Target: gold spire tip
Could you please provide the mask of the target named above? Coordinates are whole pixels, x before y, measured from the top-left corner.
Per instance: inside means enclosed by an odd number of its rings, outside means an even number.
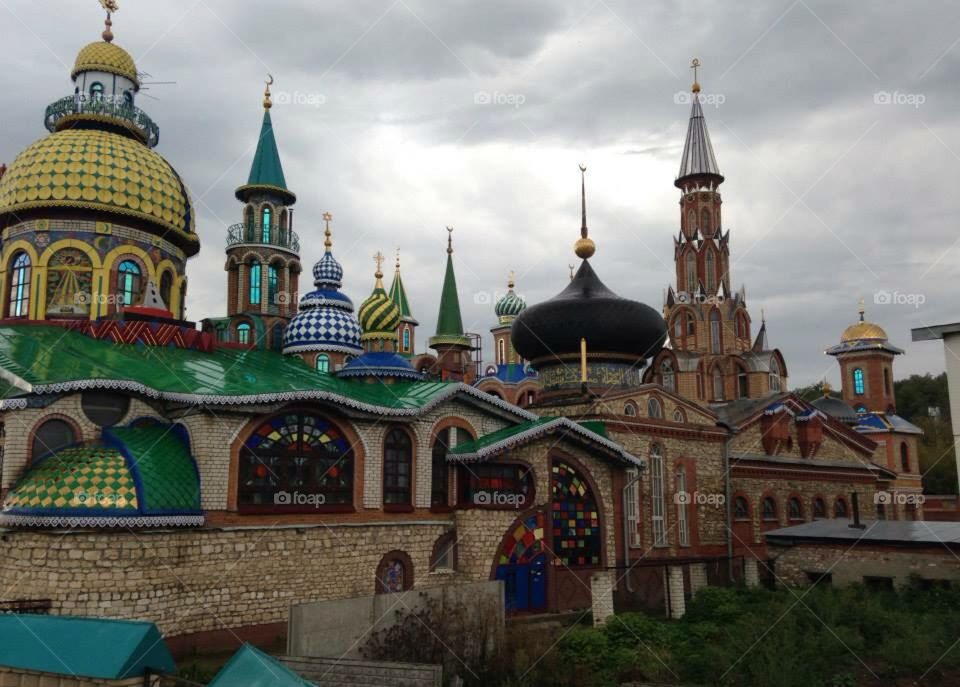
[[[594,243],[588,236],[588,232],[586,216],[585,193],[585,174],[587,167],[580,163],[578,166],[581,173],[581,207],[582,213],[581,232],[581,238],[577,240],[574,247],[576,255],[582,259],[588,259],[595,253],[596,247]]]
[[[274,79],[271,74],[268,73],[265,87],[263,105],[264,109],[269,110],[272,106],[271,96],[271,92],[270,87],[274,84]]]
[[[698,70],[701,65],[701,61],[696,57],[692,60],[690,68],[694,70],[694,81],[690,90],[694,93],[700,93],[700,86],[698,82]]]
[[[862,298],[859,299],[858,307],[859,317],[860,321],[864,321],[865,309],[865,300]]]
[[[378,283],[382,279],[383,275],[381,270],[382,264],[385,258],[379,250],[373,257],[376,264],[376,269],[375,276]]]
[[[324,245],[327,252],[330,252],[332,245],[331,237],[332,233],[330,229],[330,222],[333,218],[332,214],[328,212],[324,212],[322,216],[325,223],[325,240]]]
[[[103,40],[108,43],[112,42],[114,36],[112,32],[112,23],[111,14],[119,10],[119,6],[117,0],[100,0],[100,4],[106,12],[105,27],[101,35]]]
[[[824,397],[830,396],[831,392],[831,388],[829,382],[824,378],[821,383],[821,392]]]
[[[508,275],[508,289],[513,289],[515,284],[514,279],[514,272],[515,271],[511,270]]]

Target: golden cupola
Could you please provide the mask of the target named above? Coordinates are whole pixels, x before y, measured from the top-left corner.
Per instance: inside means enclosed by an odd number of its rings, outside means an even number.
[[[183,259],[200,251],[190,194],[177,172],[154,148],[159,144],[159,126],[135,103],[142,84],[133,59],[124,49],[114,44],[110,14],[117,9],[115,1],[103,2],[108,14],[103,40],[88,44],[79,51],[71,74],[74,92],[47,106],[44,123],[50,134],[29,146],[16,157],[0,179],[0,229],[6,229],[33,220],[76,219],[115,224],[151,234],[176,247]]]

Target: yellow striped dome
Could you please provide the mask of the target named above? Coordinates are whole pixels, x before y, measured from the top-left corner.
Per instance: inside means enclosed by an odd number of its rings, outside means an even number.
[[[114,44],[103,41],[91,43],[81,49],[77,56],[71,77],[75,78],[77,74],[86,71],[101,71],[125,77],[131,80],[139,87],[139,82],[134,60],[125,50]]]
[[[74,128],[54,133],[32,144],[16,157],[0,180],[0,216],[36,208],[77,208],[97,210],[133,217],[159,226],[166,232],[172,230],[187,244],[187,253],[191,255],[200,250],[195,232],[193,207],[188,191],[173,168],[163,157],[140,142],[122,135],[105,131]]]

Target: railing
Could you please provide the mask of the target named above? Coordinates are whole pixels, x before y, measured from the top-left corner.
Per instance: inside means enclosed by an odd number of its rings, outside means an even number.
[[[154,148],[159,143],[159,127],[143,110],[123,102],[117,102],[107,98],[92,98],[80,94],[60,99],[47,107],[45,115],[45,125],[48,131],[53,132],[57,130],[58,123],[69,117],[88,116],[106,117],[119,120],[121,124],[139,134],[148,147]]]
[[[249,225],[242,223],[232,225],[228,228],[227,247],[242,244],[263,244],[277,246],[298,253],[300,249],[299,237],[296,233],[288,229],[272,228],[269,232],[269,240],[264,241],[263,229],[262,225]]]

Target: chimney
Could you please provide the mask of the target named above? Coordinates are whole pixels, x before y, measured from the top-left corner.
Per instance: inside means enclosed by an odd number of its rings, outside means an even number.
[[[853,523],[848,526],[852,528],[865,529],[865,525],[861,524],[860,519],[859,504],[858,493],[854,491],[850,493],[852,507],[853,519]]]

